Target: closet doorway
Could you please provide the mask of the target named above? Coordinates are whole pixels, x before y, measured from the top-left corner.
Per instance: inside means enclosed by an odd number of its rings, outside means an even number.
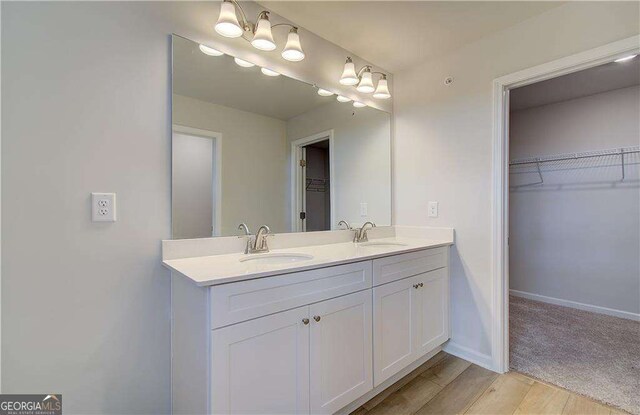
[[[632,413],[640,412],[640,395],[638,390],[640,345],[640,263],[638,257],[640,250],[640,58],[635,57],[607,63],[561,76],[509,90],[508,134],[509,140],[508,205],[509,368]]]
[[[292,142],[292,149],[293,193],[292,221],[295,225],[293,230],[306,232],[331,230],[335,211],[334,204],[334,184],[333,129],[307,137]]]

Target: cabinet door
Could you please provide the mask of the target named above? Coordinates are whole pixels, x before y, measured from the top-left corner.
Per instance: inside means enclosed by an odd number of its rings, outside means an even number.
[[[373,385],[372,366],[372,290],[366,290],[360,292],[321,302],[310,306],[311,325],[310,342],[310,359],[311,413],[333,413],[350,403],[372,389]]]
[[[415,309],[413,302],[417,299],[414,286],[414,278],[407,278],[373,288],[374,354],[374,386],[377,386],[415,360],[414,346],[414,335],[417,325],[414,317]]]
[[[447,268],[442,268],[437,270],[425,273],[412,278],[415,283],[419,284],[419,288],[414,291],[418,298],[414,303],[417,328],[415,335],[415,339],[416,359],[429,352],[446,341],[449,337],[449,281]]]
[[[308,307],[306,306],[211,331],[212,333],[212,366],[211,403],[212,413],[217,414],[239,413],[244,414],[288,414],[309,412],[309,340]]]

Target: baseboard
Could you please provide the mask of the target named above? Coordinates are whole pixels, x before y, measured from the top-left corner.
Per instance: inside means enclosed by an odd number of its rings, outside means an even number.
[[[636,321],[640,321],[640,314],[593,305],[587,304],[551,297],[511,289],[510,292],[511,295],[528,299],[572,308],[622,318]]]
[[[450,354],[470,362],[487,369],[492,371],[496,371],[494,367],[491,355],[481,353],[467,347],[458,344],[450,340],[443,348],[444,351]]]

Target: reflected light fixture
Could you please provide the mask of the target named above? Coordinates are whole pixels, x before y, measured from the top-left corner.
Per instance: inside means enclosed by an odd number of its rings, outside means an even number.
[[[235,0],[224,0],[221,4],[219,17],[215,27],[215,31],[222,36],[233,38],[241,37],[249,42],[257,49],[263,51],[274,51],[277,47],[273,37],[272,29],[281,26],[289,27],[290,29],[285,46],[280,55],[286,60],[294,62],[300,61],[305,58],[305,54],[302,48],[298,31],[298,27],[287,23],[282,23],[271,25],[269,18],[269,11],[263,10],[258,14],[255,24],[249,22],[241,5]],[[252,38],[249,39],[244,36],[245,31],[252,34]]]
[[[377,88],[376,89],[373,95],[374,98],[379,99],[387,99],[391,97],[388,87],[388,85],[386,75],[383,75],[381,79],[378,82]]]
[[[372,75],[370,67],[366,67],[360,78],[360,81],[356,89],[360,92],[365,93],[372,93],[375,89],[373,83]]]
[[[628,61],[638,56],[637,54],[633,54],[633,55],[626,56],[615,60],[616,63]]]
[[[363,66],[360,70],[356,70],[356,68],[351,57],[347,57],[341,77],[339,81],[341,85],[356,86],[357,91],[363,93],[370,93],[374,92],[373,96],[377,99],[387,99],[391,97],[388,86],[387,76],[385,73],[372,71],[372,67],[368,65]],[[381,76],[376,87],[374,86],[373,75],[377,74]]]
[[[242,67],[249,68],[254,66],[256,65],[252,63],[238,58],[236,57],[234,60],[236,64]]]
[[[199,47],[200,51],[205,54],[211,56],[220,56],[224,55],[224,53],[208,46],[200,44]]]
[[[224,0],[221,4],[220,12],[218,20],[215,26],[215,31],[223,36],[231,38],[241,37],[244,31],[239,22],[236,13],[235,4],[228,0]]]
[[[281,56],[286,60],[296,62],[303,60],[306,57],[302,49],[299,36],[297,27],[292,27],[288,35],[287,40],[285,47],[282,52]]]
[[[360,108],[366,107],[367,105],[363,103],[358,101],[354,101],[353,103],[353,107]]]
[[[277,72],[267,68],[262,67],[264,68],[261,68],[261,72],[265,75],[269,76],[274,77],[280,76],[280,73]]]
[[[251,44],[257,49],[264,51],[271,51],[275,49],[276,45],[274,41],[271,28],[271,24],[268,16],[269,12],[263,10],[258,17],[258,21],[255,28],[253,40],[252,39]]]
[[[330,96],[334,95],[333,93],[327,90],[320,88],[318,88],[318,92],[317,90],[318,95],[328,97],[326,96]]]
[[[359,80],[355,70],[355,66],[351,58],[352,57],[347,57],[344,67],[342,75],[340,79],[340,84],[350,86],[358,84]]]
[[[337,98],[338,101],[342,103],[350,102],[351,100],[351,99],[341,95],[338,95]]]

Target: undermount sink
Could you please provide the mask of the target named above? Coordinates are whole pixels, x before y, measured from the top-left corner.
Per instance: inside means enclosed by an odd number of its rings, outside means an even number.
[[[249,262],[257,264],[283,264],[292,263],[310,260],[314,258],[312,255],[304,254],[290,253],[284,254],[260,254],[253,256],[248,256],[240,259],[239,262]]]
[[[398,242],[382,241],[370,241],[372,242],[368,242],[360,243],[359,246],[366,247],[388,248],[407,246],[407,244]]]

